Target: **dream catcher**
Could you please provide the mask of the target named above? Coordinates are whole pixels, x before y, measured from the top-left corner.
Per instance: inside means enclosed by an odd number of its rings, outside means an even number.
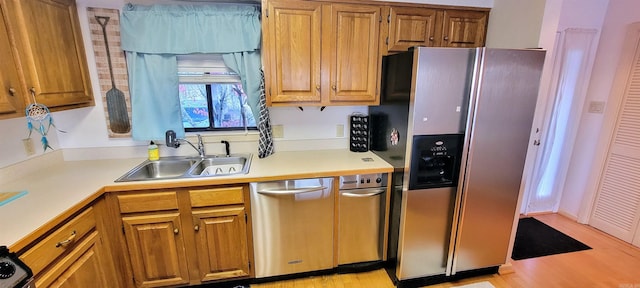
[[[53,150],[54,149],[50,146],[46,137],[48,132],[51,127],[53,127],[60,132],[67,133],[59,129],[54,125],[53,119],[47,106],[37,103],[35,97],[35,89],[31,87],[30,92],[32,97],[33,103],[28,106],[25,111],[26,115],[27,123],[29,134],[27,138],[31,138],[31,135],[34,130],[41,134],[41,142],[43,146],[44,152],[48,148]]]

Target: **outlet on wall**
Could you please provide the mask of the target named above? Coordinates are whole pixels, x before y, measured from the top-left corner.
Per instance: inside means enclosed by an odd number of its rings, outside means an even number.
[[[275,138],[283,138],[284,136],[284,131],[283,125],[273,125],[272,128],[272,136]]]
[[[601,114],[604,112],[605,102],[603,101],[590,101],[589,104],[588,112],[591,113]]]
[[[35,151],[33,143],[31,138],[27,138],[22,140],[24,148],[24,150],[27,156],[30,156],[35,154]]]
[[[344,137],[344,125],[340,124],[339,123],[336,127],[336,136],[337,138],[341,138]]]

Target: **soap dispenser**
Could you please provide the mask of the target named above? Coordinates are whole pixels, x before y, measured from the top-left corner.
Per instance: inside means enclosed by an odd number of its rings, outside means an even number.
[[[150,161],[154,161],[159,160],[159,150],[157,144],[154,143],[154,141],[151,141],[148,147],[148,158]]]

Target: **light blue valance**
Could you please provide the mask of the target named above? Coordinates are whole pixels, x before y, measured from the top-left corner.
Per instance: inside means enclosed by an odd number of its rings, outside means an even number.
[[[259,50],[261,41],[260,12],[258,6],[248,5],[214,4],[208,5],[154,5],[150,6],[127,4],[123,9],[121,21],[122,50],[142,53],[165,54],[222,53],[229,53]]]
[[[174,130],[180,138],[184,137],[178,87],[176,56],[197,53],[222,53],[225,64],[239,74],[255,119],[259,118],[260,81],[259,76],[261,66],[260,45],[261,35],[259,7],[251,5],[215,4],[197,5],[154,5],[150,6],[126,4],[122,11],[121,22],[121,45],[126,54],[128,68],[132,107],[132,136],[134,140],[162,140],[166,130]]]

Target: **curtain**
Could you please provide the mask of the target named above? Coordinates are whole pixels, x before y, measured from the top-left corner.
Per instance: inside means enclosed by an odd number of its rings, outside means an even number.
[[[123,9],[121,23],[122,50],[154,54],[228,53],[260,50],[261,37],[260,14],[258,6],[246,5],[216,4],[198,5],[154,5],[150,6],[127,4]]]
[[[254,97],[248,97],[247,101],[253,112],[255,119],[259,119],[259,110],[253,107],[257,108],[260,100],[261,62],[261,56],[259,51],[252,51],[250,52],[243,52],[223,54],[223,60],[226,65],[240,76],[245,94],[250,95],[254,95]]]
[[[150,6],[126,4],[123,10],[121,20],[121,33],[122,49],[126,52],[132,99],[132,136],[134,140],[163,140],[165,131],[170,129],[176,131],[177,137],[184,137],[178,92],[177,64],[176,55],[199,53],[230,53],[224,56],[225,62],[240,75],[250,105],[254,115],[258,120],[259,112],[260,87],[259,75],[261,66],[260,53],[261,30],[259,20],[261,11],[257,6],[247,5],[216,4],[204,5],[154,5]]]
[[[178,88],[177,61],[175,55],[166,55],[148,54],[133,52],[126,52],[126,58],[129,74],[129,85],[131,97],[132,113],[132,138],[138,140],[157,140],[164,139],[164,133],[168,130],[181,131],[181,138],[184,137],[179,99],[177,94]]]

